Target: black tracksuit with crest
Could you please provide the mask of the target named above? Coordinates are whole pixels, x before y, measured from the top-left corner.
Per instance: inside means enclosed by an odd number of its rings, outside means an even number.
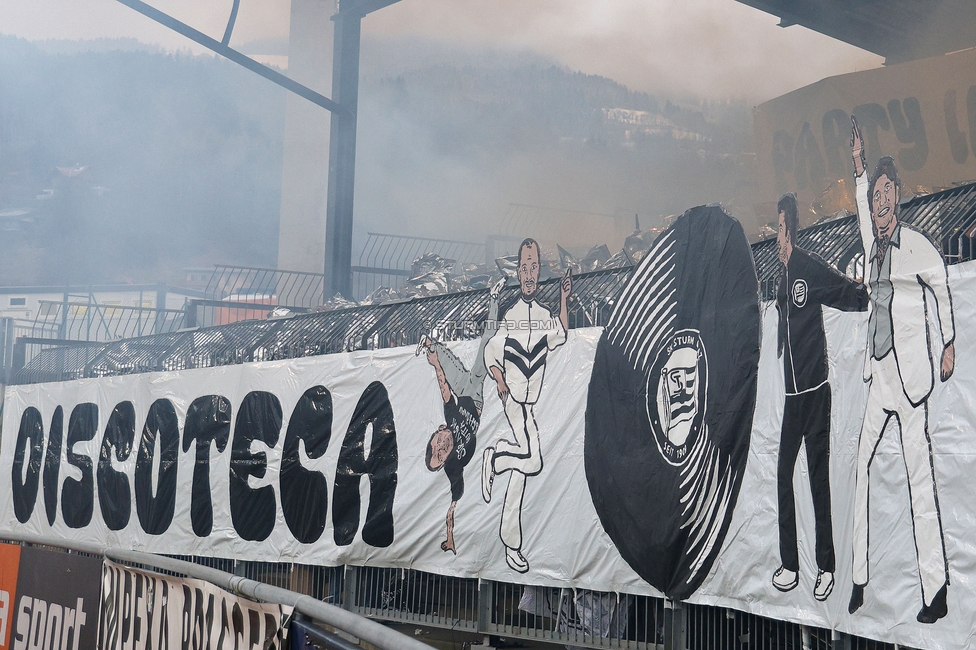
[[[845,311],[865,311],[869,300],[865,286],[840,274],[814,253],[794,246],[788,263],[783,270],[777,294],[778,324],[778,353],[783,359],[786,393],[778,467],[779,529],[781,560],[785,568],[794,571],[799,570],[793,487],[793,472],[801,443],[805,443],[816,525],[816,559],[820,570],[832,573],[836,567],[832,536],[829,473],[831,391],[828,381],[828,359],[822,307],[826,306]]]

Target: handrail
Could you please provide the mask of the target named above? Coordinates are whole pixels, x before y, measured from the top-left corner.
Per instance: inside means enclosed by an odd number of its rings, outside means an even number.
[[[253,600],[290,606],[305,615],[354,636],[383,650],[431,650],[430,646],[412,637],[400,633],[377,622],[309,596],[194,563],[149,553],[101,546],[78,541],[10,532],[2,532],[0,539],[30,544],[59,547],[100,556],[125,563],[145,565],[209,582],[230,592]]]

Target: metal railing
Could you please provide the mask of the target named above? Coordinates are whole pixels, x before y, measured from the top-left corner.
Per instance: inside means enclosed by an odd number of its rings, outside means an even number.
[[[942,252],[948,265],[976,259],[976,184],[969,184],[927,195],[913,197],[899,207],[899,220],[926,234]],[[855,214],[807,227],[796,236],[800,246],[819,255],[841,272],[857,278],[863,275],[863,265],[855,268],[855,262],[864,254]],[[781,270],[777,253],[776,239],[769,239],[752,245],[763,300],[774,300]]]
[[[419,237],[378,233],[367,233],[367,238],[359,257],[358,264],[352,267],[354,297],[361,300],[377,288],[383,286],[395,289],[400,287],[412,274],[412,263],[424,254],[433,253],[461,264],[486,264],[486,245],[482,243],[423,237]]]
[[[74,341],[108,341],[174,331],[184,327],[184,310],[136,306],[113,305],[99,302],[90,293],[87,299],[81,300],[73,296],[66,301],[40,300],[39,307],[32,329],[32,336],[36,338],[47,338]]]
[[[233,594],[255,601],[289,606],[308,617],[351,635],[382,650],[430,650],[430,646],[341,607],[326,602],[305,592],[296,591],[252,578],[240,572],[234,573],[224,570],[229,566],[238,566],[235,560],[216,560],[212,558],[192,558],[196,561],[73,541],[7,532],[0,535],[0,539],[25,545],[42,546],[47,549],[77,552],[94,557],[102,557],[138,568],[158,571],[172,576],[193,578],[206,581]],[[252,571],[268,563],[247,563]]]
[[[323,300],[324,274],[267,268],[224,265],[215,265],[215,269],[208,282],[205,293],[211,300],[246,303],[259,303],[270,305],[309,309],[321,304]]]
[[[729,650],[735,648],[788,650],[912,650],[907,647],[844,634],[836,631],[771,619],[732,609],[675,602],[664,598],[576,589],[533,587],[487,580],[463,579],[406,569],[346,566],[344,570],[343,607],[376,619],[512,639],[528,640],[579,647],[636,650]]]
[[[675,602],[656,597],[573,589],[531,587],[488,580],[457,578],[407,569],[350,566],[326,567],[284,562],[261,562],[197,556],[163,556],[78,542],[5,532],[0,540],[64,551],[76,552],[170,575],[204,580],[237,595],[258,601],[292,606],[305,617],[380,648],[428,649],[425,643],[387,627],[393,623],[450,630],[464,634],[463,646],[482,639],[528,640],[578,647],[629,650],[726,650],[737,648],[784,650],[911,650],[903,646],[851,636],[825,629],[769,619],[736,610]],[[342,650],[348,650],[356,645],[309,625],[313,637]]]
[[[433,334],[440,340],[459,340],[479,337],[487,314],[488,290],[475,290],[377,305],[295,315],[288,318],[252,320],[100,343],[64,342],[60,345],[30,343],[43,349],[25,357],[25,364],[14,375],[11,382],[19,384],[67,380],[144,372],[208,367],[416,344],[424,334]],[[630,267],[581,274],[574,280],[574,291],[569,303],[569,323],[572,328],[606,324],[615,300],[631,274]],[[558,302],[558,278],[540,283],[539,300],[552,306]],[[519,287],[509,286],[502,291],[502,304],[515,299]],[[238,308],[257,311],[271,307],[247,303]]]
[[[17,365],[23,365],[22,361],[15,365],[15,360],[14,356],[15,348],[15,342],[18,337],[26,334],[26,331],[19,327],[16,320],[12,318],[0,318],[0,385],[9,383],[12,377],[14,369]]]
[[[476,337],[487,303],[485,290],[454,293],[398,303],[331,311],[271,327],[257,324],[219,334],[184,335],[183,329],[217,327],[247,321],[264,321],[282,306],[291,314],[306,312],[321,302],[322,275],[273,269],[217,265],[208,285],[209,299],[188,299],[183,310],[99,304],[91,294],[75,295],[66,290],[64,301],[43,301],[28,336],[19,332],[20,347],[0,349],[7,378],[15,368],[30,366],[19,382],[45,381],[153,370],[187,368],[264,359],[277,359],[416,343],[421,333],[432,333],[445,340]],[[900,218],[938,242],[949,264],[976,259],[976,183],[908,200],[901,207]],[[359,261],[382,266],[359,266],[360,272],[396,269],[401,280],[410,275],[409,264],[422,252],[435,252],[461,260],[475,260],[487,250],[482,244],[371,233]],[[798,244],[824,257],[834,268],[853,276],[863,275],[861,244],[855,217],[849,216],[808,227],[798,234]],[[574,326],[601,325],[631,270],[624,268],[579,277],[571,318]],[[774,300],[780,272],[775,239],[752,245],[763,300]],[[172,342],[172,333],[179,333],[192,351],[189,359],[164,359],[163,342]],[[138,343],[115,346],[79,345],[83,343],[139,339]],[[121,359],[122,351],[138,351],[139,361]],[[93,355],[110,363],[90,367]],[[549,299],[554,301],[555,283],[548,283]],[[146,359],[147,349],[154,349],[156,358]],[[200,350],[212,344],[223,350]],[[599,286],[604,279],[616,286]]]

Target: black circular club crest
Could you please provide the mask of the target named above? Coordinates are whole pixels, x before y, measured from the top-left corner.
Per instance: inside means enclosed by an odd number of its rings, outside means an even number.
[[[661,349],[648,375],[647,396],[647,412],[658,448],[665,460],[672,465],[680,465],[686,461],[699,436],[705,416],[708,371],[706,354],[698,330],[687,329],[675,332]]]
[[[805,280],[801,278],[794,281],[791,290],[791,295],[793,302],[796,307],[801,308],[806,304],[808,296],[808,286]]]

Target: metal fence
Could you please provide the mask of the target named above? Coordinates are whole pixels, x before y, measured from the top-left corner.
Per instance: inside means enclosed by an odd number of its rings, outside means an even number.
[[[469,647],[478,642],[500,646],[499,640],[560,644],[574,647],[631,650],[911,650],[902,646],[845,635],[838,632],[760,617],[731,609],[679,603],[656,597],[571,589],[532,587],[486,580],[456,578],[407,569],[343,566],[327,567],[285,562],[260,562],[211,557],[176,555],[162,556],[8,533],[0,538],[11,543],[41,546],[45,549],[108,558],[138,568],[175,576],[203,579],[252,599],[295,605],[308,619],[360,636],[381,648],[421,647],[413,640],[334,613],[315,605],[315,601],[335,606],[350,613],[385,623],[446,629],[460,634],[453,646]],[[351,644],[328,637],[335,647],[350,648]],[[341,622],[354,621],[353,630]]]
[[[358,264],[352,267],[354,298],[361,300],[380,286],[396,289],[412,276],[412,263],[426,253],[434,253],[443,258],[452,260],[463,265],[472,264],[477,266],[492,260],[486,260],[486,244],[444,239],[375,233],[368,233],[366,241],[359,257]]]
[[[181,557],[251,579],[303,593],[361,615],[386,622],[445,629],[467,634],[467,645],[479,637],[525,640],[579,647],[630,650],[728,650],[733,649],[808,650],[911,650],[903,646],[850,636],[834,631],[771,619],[731,609],[674,602],[657,597],[574,589],[533,587],[487,580],[458,578],[408,569],[369,567],[319,567],[287,563],[252,562],[193,557]]]
[[[488,290],[476,290],[371,306],[294,315],[286,318],[252,320],[99,343],[30,341],[30,345],[42,348],[25,357],[25,364],[14,375],[11,383],[21,384],[166,370],[179,370],[416,344],[425,333],[441,340],[458,340],[478,337],[487,314]],[[583,274],[577,277],[569,307],[570,327],[601,325],[608,319],[614,303],[631,273],[630,267]],[[539,300],[557,305],[558,279],[540,283]],[[502,291],[502,303],[515,299],[519,287],[511,286]],[[258,305],[246,304],[239,308],[258,311]]]
[[[108,548],[89,543],[15,533],[3,533],[0,537],[5,543],[39,547],[48,551],[70,553],[99,559],[104,558],[138,569],[180,578],[192,578],[209,582],[229,592],[253,601],[285,605],[293,608],[293,615],[301,616],[304,621],[319,622],[354,638],[356,645],[313,626],[311,630],[321,640],[332,641],[323,646],[329,650],[347,650],[352,647],[359,647],[360,641],[379,650],[429,650],[429,646],[416,639],[402,634],[323,599],[307,588],[309,583],[276,584],[265,579],[279,577],[284,572],[293,574],[300,565],[254,562],[240,563],[234,560],[205,557],[185,557],[158,555],[116,548]],[[339,575],[342,571],[333,569],[331,575]],[[322,568],[312,567],[317,572],[323,572]],[[141,647],[137,639],[133,647]]]
[[[98,302],[90,293],[86,298],[81,300],[73,296],[62,301],[40,300],[39,307],[32,329],[32,336],[36,338],[47,338],[78,341],[107,341],[175,331],[184,327],[184,311],[180,309],[171,309],[134,306],[112,305]]]
[[[899,210],[899,220],[926,234],[942,252],[948,265],[976,259],[976,184],[969,184],[927,195],[914,197],[902,204]],[[805,228],[799,232],[797,238],[799,246],[818,254],[840,271],[852,277],[863,277],[863,250],[855,214]],[[773,238],[752,245],[763,300],[774,300],[781,270],[777,254],[777,243]]]
[[[248,303],[309,309],[323,303],[324,274],[266,268],[224,265],[215,265],[215,269],[208,282],[205,292],[209,299],[217,301]]]
[[[15,345],[15,341],[18,335],[24,335],[19,330],[16,320],[12,318],[0,318],[0,385],[9,383],[12,377],[15,364],[14,355]]]

